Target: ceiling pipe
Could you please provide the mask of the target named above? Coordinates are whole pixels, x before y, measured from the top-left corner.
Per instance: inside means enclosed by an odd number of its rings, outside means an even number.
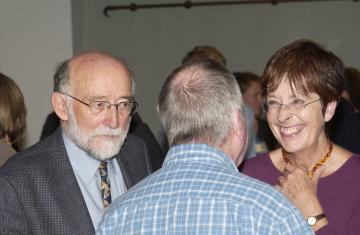
[[[117,5],[106,6],[103,10],[103,14],[109,18],[108,12],[118,10],[129,10],[133,12],[137,11],[139,9],[164,8],[169,8],[182,7],[186,9],[189,9],[193,7],[204,6],[212,6],[229,5],[252,4],[263,4],[267,3],[272,5],[276,5],[280,3],[308,2],[318,2],[333,1],[331,2],[338,1],[345,1],[343,0],[240,0],[236,1],[221,1],[201,2],[197,2],[187,1],[180,3],[174,3],[152,4],[139,4],[133,3],[128,5],[124,5],[116,6]],[[349,1],[357,2],[360,0],[350,0]]]

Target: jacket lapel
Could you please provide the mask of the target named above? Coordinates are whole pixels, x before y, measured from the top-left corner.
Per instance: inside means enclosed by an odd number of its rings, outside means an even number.
[[[72,233],[79,234],[94,234],[95,232],[85,201],[83,198],[80,188],[78,184],[66,151],[62,136],[61,127],[56,132],[53,141],[51,149],[49,153],[49,176],[52,180],[51,192],[63,215],[64,219],[69,225]]]
[[[151,168],[149,163],[147,150],[143,141],[140,139],[129,134],[128,135],[119,153],[116,157],[120,167],[127,189],[131,188],[133,186],[151,173]]]

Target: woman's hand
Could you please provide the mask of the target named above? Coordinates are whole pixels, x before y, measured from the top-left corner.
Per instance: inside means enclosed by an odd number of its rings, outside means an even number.
[[[324,212],[319,201],[317,197],[317,187],[319,179],[324,170],[323,166],[319,167],[315,172],[312,178],[309,177],[307,168],[303,166],[288,163],[285,168],[284,175],[278,178],[278,183],[275,187],[287,197],[290,202],[291,202],[300,210],[306,220],[310,216],[318,215]],[[326,219],[322,219],[317,222],[313,227],[315,231],[328,223]]]

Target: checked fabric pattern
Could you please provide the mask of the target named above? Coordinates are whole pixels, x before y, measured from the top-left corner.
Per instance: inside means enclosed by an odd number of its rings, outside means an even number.
[[[125,194],[114,201],[112,206],[107,209],[102,221],[98,226],[97,235],[119,234],[124,235],[150,235],[154,234],[185,235],[244,235],[267,235],[271,234],[294,235],[314,234],[298,210],[286,200],[282,194],[270,186],[239,173],[236,166],[229,156],[218,150],[207,145],[197,144],[175,145],[170,149],[163,164],[162,168],[140,182]]]
[[[99,170],[101,178],[100,188],[103,201],[103,205],[105,209],[107,207],[110,205],[111,201],[111,191],[109,177],[108,178],[107,162],[105,161],[101,161],[99,168]]]

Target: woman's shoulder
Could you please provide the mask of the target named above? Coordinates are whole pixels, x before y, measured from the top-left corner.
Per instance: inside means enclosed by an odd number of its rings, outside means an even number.
[[[356,154],[349,151],[339,146],[335,146],[334,149],[333,154],[334,152],[334,161],[336,164],[334,165],[337,165],[335,172],[344,168],[346,168],[348,171],[350,167],[351,168],[359,169],[360,167],[360,154]],[[360,170],[358,170],[359,172],[360,175]]]
[[[352,154],[346,162],[345,164],[351,166],[351,168],[354,168],[358,170],[358,171],[360,175],[360,154]]]
[[[336,170],[331,174],[329,176],[335,177],[339,177],[343,179],[351,179],[355,177],[356,178],[360,178],[360,154],[350,154],[344,158]]]

